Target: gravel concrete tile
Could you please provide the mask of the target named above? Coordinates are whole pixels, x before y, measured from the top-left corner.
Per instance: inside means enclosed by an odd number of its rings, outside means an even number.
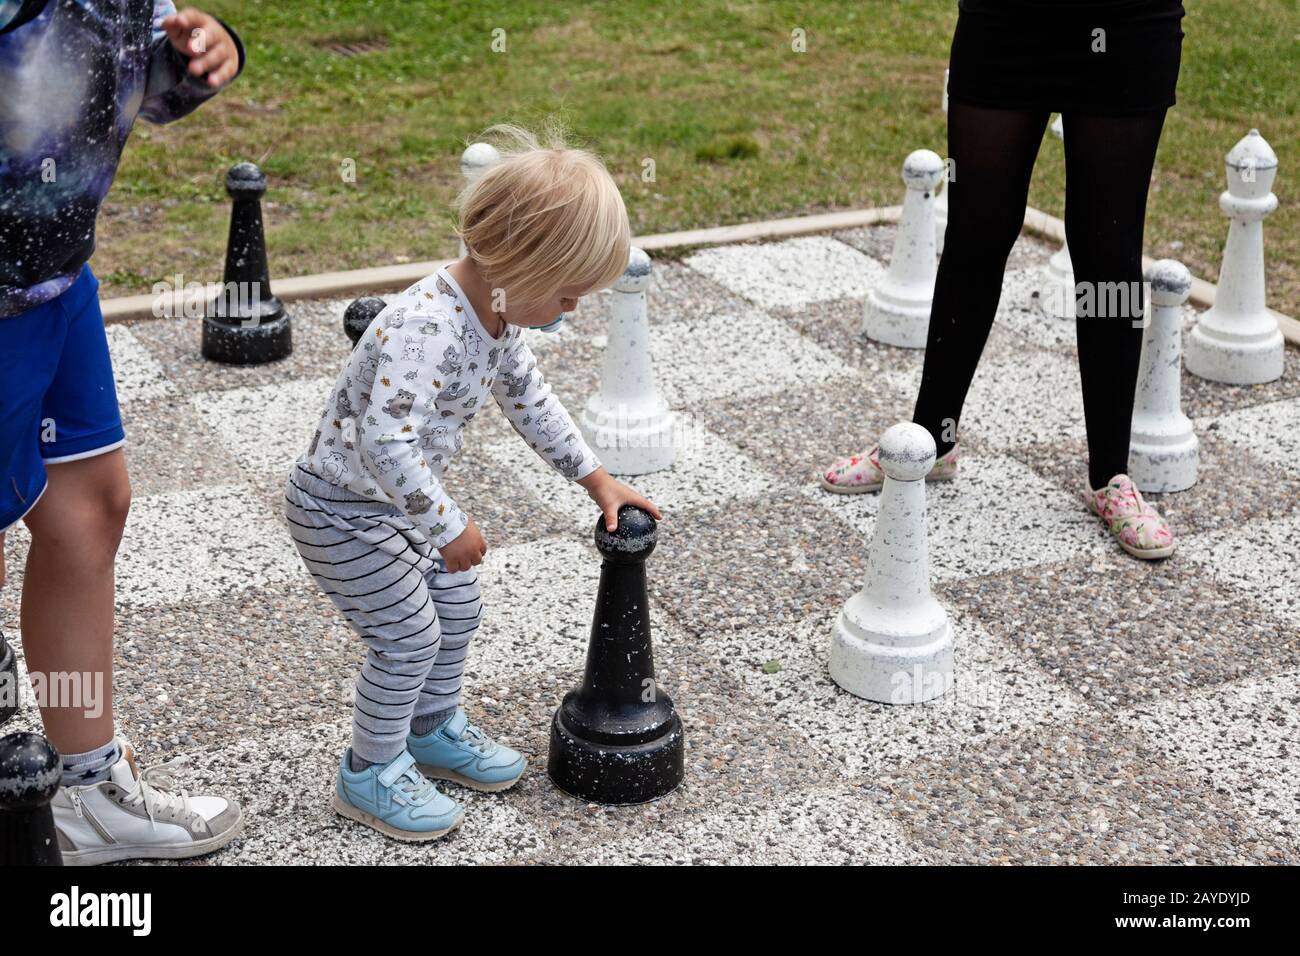
[[[1300,397],[1240,409],[1215,418],[1198,420],[1196,424],[1199,433],[1212,435],[1230,445],[1230,458],[1224,462],[1229,467],[1221,473],[1233,475],[1233,485],[1242,478],[1250,481],[1249,466],[1258,460],[1276,468],[1269,475],[1283,478],[1277,487],[1277,493],[1295,499],[1300,494]]]
[[[691,512],[688,520],[662,522],[650,580],[651,596],[657,607],[667,609],[681,626],[709,641],[716,632],[753,629],[759,623],[777,627],[788,627],[827,607],[838,608],[860,584],[866,556],[858,538],[807,498],[796,493]]]
[[[659,685],[672,697],[685,733],[685,780],[675,791],[653,802],[636,806],[600,807],[559,791],[545,775],[551,718],[564,693],[581,682],[582,660],[548,674],[548,684],[528,678],[490,699],[471,695],[471,714],[481,707],[484,727],[529,755],[530,767],[522,783],[505,797],[543,837],[548,850],[536,858],[542,862],[587,863],[616,856],[620,846],[662,840],[664,849],[689,840],[699,861],[721,860],[734,853],[761,852],[793,858],[797,852],[813,853],[816,832],[840,849],[845,833],[869,825],[869,813],[852,813],[837,830],[819,813],[811,823],[802,821],[804,812],[784,813],[786,805],[804,807],[806,791],[835,786],[838,778],[797,728],[771,721],[761,703],[749,696],[730,671],[693,646],[676,646],[655,628],[655,661]],[[790,818],[790,834],[772,834],[769,850],[767,837],[757,832],[766,824],[751,813],[759,805],[780,813],[777,822]],[[859,852],[875,855],[880,844],[865,838]],[[904,847],[879,849],[910,857]]]
[[[648,318],[653,336],[660,325],[680,321],[695,321],[714,313],[737,314],[753,310],[753,305],[740,296],[678,260],[652,256],[650,282],[646,292]],[[607,324],[614,292],[606,289],[585,297],[580,304],[577,316],[566,321],[559,336],[567,334],[571,327],[579,327],[588,315],[595,320],[584,328],[590,335],[603,334]]]
[[[857,371],[862,387],[873,392],[892,391],[902,373],[913,372],[919,377],[924,355],[924,349],[906,349],[883,344],[867,338],[862,331],[863,298],[846,298],[821,302],[811,303],[799,310],[782,312],[781,317],[788,326],[826,350],[838,356],[841,362]],[[915,390],[908,388],[898,392],[900,404],[905,404],[909,414],[915,397]]]
[[[896,825],[851,785],[793,794],[777,803],[757,799],[698,816],[656,821],[652,833],[638,834],[575,851],[571,859],[561,856],[560,861],[597,865],[922,865],[929,861],[908,844]]]
[[[1296,849],[1300,823],[1300,796],[1295,785],[1300,776],[1300,752],[1295,745],[1300,736],[1300,671],[1292,670],[1270,676],[1237,681],[1225,686],[1135,706],[1122,713],[1123,722],[1169,765],[1177,767],[1204,787],[1229,797],[1235,805],[1250,807],[1261,824],[1272,823],[1275,839]]]
[[[660,506],[667,522],[672,515],[715,506],[733,500],[767,496],[775,493],[782,483],[744,456],[736,447],[684,414],[678,414],[673,438],[678,454],[672,468],[649,474],[625,477],[627,482]],[[512,475],[550,508],[568,518],[574,528],[591,527],[599,512],[585,490],[576,483],[567,481],[545,463],[524,443],[516,439],[495,444],[484,451],[504,472]]]
[[[1080,709],[1080,700],[1031,661],[982,629],[978,612],[954,608],[954,682],[941,697],[920,705],[888,705],[860,699],[837,686],[828,674],[828,651],[839,608],[830,606],[787,628],[723,632],[713,635],[707,650],[739,675],[773,720],[807,735],[829,765],[851,779],[901,771],[921,754],[933,756],[985,739],[1023,733],[1037,725],[1062,721]]]
[[[263,470],[285,475],[293,463],[309,446],[314,431],[329,402],[333,379],[315,378],[280,382],[259,386],[229,388],[198,393],[191,400],[200,420],[220,438],[242,467],[250,472]]]
[[[1083,714],[1075,727],[1047,727],[1031,735],[993,736],[941,758],[926,757],[874,781],[891,814],[911,835],[911,842],[939,862],[950,864],[1208,864],[1295,863],[1296,852],[1260,823],[1239,813],[1231,802],[1165,762],[1158,753],[1137,741],[1118,737]]]
[[[118,401],[123,407],[138,402],[162,399],[176,395],[177,389],[162,366],[127,325],[106,325],[106,334],[109,346]]]
[[[223,747],[191,752],[177,774],[192,793],[208,791],[230,795],[238,799],[246,816],[242,834],[224,852],[191,862],[226,865],[249,864],[442,865],[495,863],[533,855],[545,848],[541,837],[501,795],[480,794],[456,787],[455,798],[465,806],[464,823],[447,837],[427,843],[403,843],[338,815],[331,807],[334,775],[347,740],[346,720],[275,736],[237,739]]]
[[[684,258],[684,264],[734,293],[763,308],[797,309],[810,303],[842,298],[861,297],[884,276],[885,266],[846,244],[824,236],[808,236],[770,243],[720,246],[702,250]]]
[[[948,583],[939,591],[944,599],[979,619],[985,629],[1022,653],[1035,658],[1048,673],[1098,706],[1113,708],[1290,668],[1300,663],[1300,629],[1283,625],[1269,609],[1239,591],[1215,582],[1184,553],[1193,539],[1184,539],[1183,549],[1165,562],[1139,562],[1117,549],[1056,565],[1022,569],[1019,573]]]
[[[285,306],[291,317],[293,353],[279,362],[249,366],[226,365],[204,359],[201,354],[201,318],[144,319],[121,323],[151,354],[180,393],[257,386],[294,379],[328,378],[333,381],[346,363],[352,346],[342,329],[342,315],[351,298],[292,302]]]
[[[849,244],[887,267],[892,257],[897,227],[893,222],[833,232],[834,238]],[[1007,272],[1045,263],[1055,250],[1053,245],[1035,236],[1026,233],[1019,236],[1013,245],[1008,258]]]
[[[1239,447],[1228,444],[1216,429],[1198,425],[1199,453],[1198,480],[1191,488],[1178,492],[1144,494],[1144,498],[1157,507],[1179,537],[1232,526],[1251,520],[1286,517],[1300,508],[1300,498],[1291,491],[1290,480],[1286,474]],[[1027,446],[1011,451],[1010,455],[1056,486],[1084,509],[1081,496],[1088,481],[1086,440],[1078,438],[1062,442]]]
[[[119,727],[143,754],[167,756],[196,747],[217,747],[245,736],[275,737],[350,715],[354,680],[364,656],[364,645],[300,567],[298,579],[276,589],[254,588],[211,602],[184,602],[165,607],[127,608],[117,615],[115,643],[115,683]]]
[[[756,403],[767,397],[817,390],[824,382],[857,377],[856,371],[807,337],[794,333],[788,324],[752,309],[733,314],[712,314],[670,323],[655,330],[652,345],[657,383],[666,401],[673,407],[704,407],[712,401],[748,399]]]
[[[1181,382],[1181,399],[1183,412],[1194,420],[1220,417],[1234,411],[1300,397],[1300,349],[1289,345],[1284,351],[1284,368],[1282,376],[1273,382],[1255,385],[1233,385],[1201,379],[1184,369]]]
[[[808,389],[790,389],[759,399],[740,399],[702,405],[697,414],[712,433],[726,436],[748,459],[789,483],[802,485],[819,479],[831,461],[860,451],[887,428],[910,417],[910,402],[878,388],[868,387],[854,373],[826,381]]]
[[[1110,540],[1096,518],[1060,490],[1019,461],[1004,455],[974,455],[962,458],[957,479],[926,484],[930,567],[935,581],[996,574],[1110,548]],[[812,483],[803,487],[803,494],[842,521],[860,536],[857,546],[866,551],[879,509],[879,493],[842,494],[829,492]],[[1007,506],[1008,497],[1015,505]]]
[[[1300,625],[1300,515],[1280,520],[1260,520],[1187,539],[1180,544],[1179,554],[1221,583],[1250,596],[1289,629]]]
[[[994,322],[1013,331],[1035,345],[1047,349],[1073,352],[1076,341],[1076,325],[1074,320],[1061,319],[1045,312],[1041,306],[1041,288],[1045,280],[1042,265],[1036,265],[1024,269],[1008,270],[1004,278],[1002,294]]]
[[[249,508],[249,500],[257,500],[244,485],[227,485],[143,496],[133,502],[116,561],[116,600],[118,608],[159,606],[235,593],[249,587],[269,586],[292,580],[301,567],[298,555],[277,519],[259,507]],[[31,536],[24,525],[18,525],[5,536],[15,558],[7,566],[17,571]],[[6,583],[4,605],[16,606],[18,584],[12,588]]]
[[[962,413],[959,434],[965,443],[971,431],[981,452],[992,450],[1003,451],[1038,442],[1053,443],[1085,434],[1078,362],[1070,355],[1026,348],[1017,349],[988,348],[977,370]],[[891,384],[896,390],[915,395],[920,386],[920,368],[891,375]]]
[[[238,459],[216,431],[197,418],[188,402],[164,399],[142,400],[123,405],[122,417],[126,438],[124,448],[134,499],[139,500],[146,496],[170,492],[178,488],[237,484],[247,476]]]

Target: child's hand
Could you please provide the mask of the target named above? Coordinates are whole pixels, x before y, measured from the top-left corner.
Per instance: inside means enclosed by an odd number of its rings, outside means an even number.
[[[460,535],[438,550],[449,572],[467,571],[481,563],[488,547],[472,518],[467,520],[467,525]]]
[[[607,531],[614,532],[617,528],[617,516],[619,508],[624,505],[631,505],[645,510],[657,520],[662,520],[662,515],[657,507],[647,498],[628,486],[615,479],[601,466],[589,475],[578,482],[601,509],[605,517]]]
[[[216,19],[208,14],[193,8],[187,8],[165,18],[161,24],[173,48],[189,58],[188,72],[195,77],[207,74],[208,86],[217,87],[234,77],[239,67],[238,51],[230,35]]]

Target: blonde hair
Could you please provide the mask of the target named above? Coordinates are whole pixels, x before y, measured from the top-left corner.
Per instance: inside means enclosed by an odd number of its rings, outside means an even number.
[[[459,225],[457,232],[483,277],[493,286],[505,289],[508,301],[526,306],[546,302],[567,286],[592,291],[610,285],[628,266],[631,238],[623,197],[600,159],[589,151],[567,146],[562,132],[554,126],[546,129],[544,146],[534,134],[517,126],[503,124],[489,128],[482,136],[498,149],[502,159],[463,189],[458,199]]]

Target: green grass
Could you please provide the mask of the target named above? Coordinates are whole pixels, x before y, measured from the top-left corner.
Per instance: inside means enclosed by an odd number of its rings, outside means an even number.
[[[530,125],[560,116],[578,140],[604,155],[624,193],[635,232],[644,234],[901,201],[901,159],[919,146],[945,152],[941,89],[957,0],[825,0],[816,4],[708,1],[690,4],[592,3],[573,0],[368,0],[296,0],[286,3],[199,0],[238,29],[249,47],[249,66],[234,85],[190,118],[166,128],[138,125],[101,220],[96,266],[110,295],[137,292],[178,271],[199,281],[219,278],[228,217],[221,177],[239,159],[258,161],[272,182],[264,209],[273,277],[432,258],[453,253],[451,203],[459,184],[458,156],[466,141],[489,124],[508,120]],[[1300,212],[1296,208],[1300,119],[1296,58],[1300,29],[1297,0],[1188,0],[1179,104],[1169,116],[1151,188],[1147,252],[1181,259],[1197,274],[1214,281],[1227,225],[1215,202],[1224,185],[1222,156],[1251,126],[1258,126],[1280,155],[1279,209],[1266,223],[1271,305],[1300,315]],[[1063,159],[1059,141],[1046,137],[1029,201],[1050,213],[1063,213]],[[328,43],[383,40],[387,49],[346,59],[326,50]],[[806,53],[790,49],[796,27],[806,34]],[[346,182],[340,171],[348,159],[356,164],[356,183]],[[491,50],[495,29],[505,30],[506,52]]]

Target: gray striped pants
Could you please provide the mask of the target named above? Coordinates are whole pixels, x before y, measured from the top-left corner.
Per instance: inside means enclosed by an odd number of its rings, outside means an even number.
[[[469,644],[480,623],[482,610],[477,572],[446,573],[443,561],[420,529],[394,506],[361,497],[295,465],[289,476],[284,509],[289,528],[307,570],[365,642],[369,652],[356,680],[352,732],[353,751],[364,760],[387,764],[404,750],[412,718],[454,708],[460,703],[463,671]]]

